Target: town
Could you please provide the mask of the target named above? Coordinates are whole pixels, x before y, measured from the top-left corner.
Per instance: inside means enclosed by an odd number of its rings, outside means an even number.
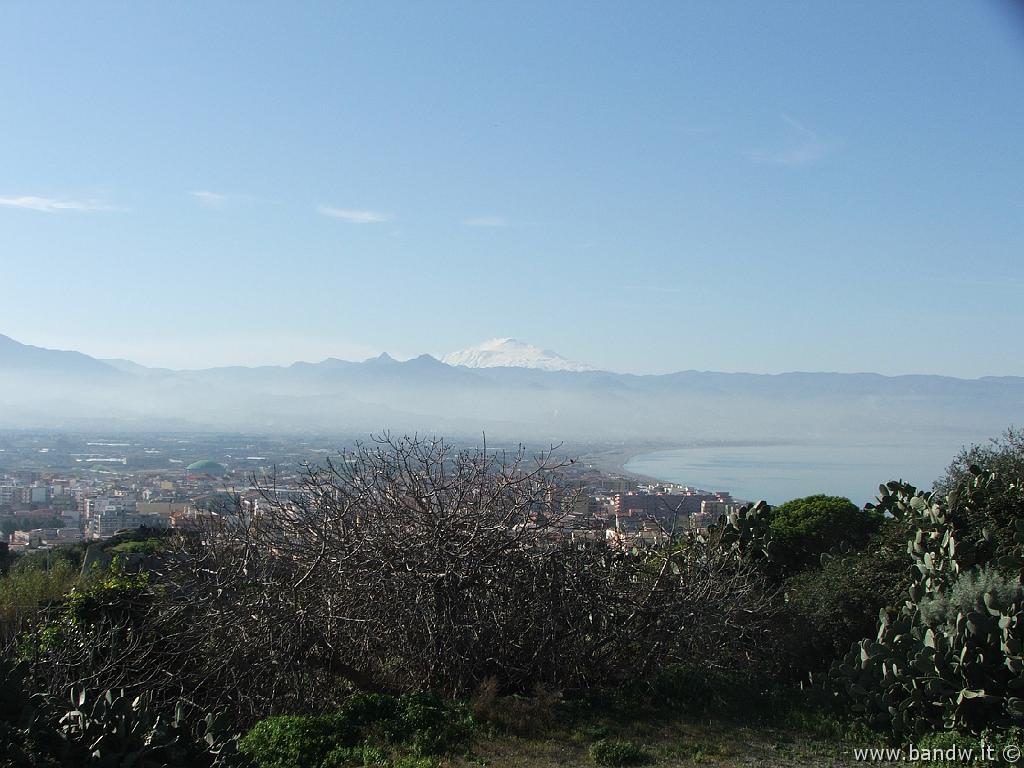
[[[330,442],[305,439],[159,435],[107,438],[61,434],[7,433],[0,436],[0,550],[13,554],[106,539],[125,531],[195,528],[203,520],[229,510],[256,511],[264,499],[269,477],[278,496],[299,493],[303,467],[320,463],[340,449],[326,447]],[[605,468],[584,456],[560,469],[566,491],[572,494],[572,506],[554,531],[577,540],[605,540],[614,546],[653,545],[688,528],[704,528],[742,503],[723,490],[707,491],[683,485],[668,484]]]

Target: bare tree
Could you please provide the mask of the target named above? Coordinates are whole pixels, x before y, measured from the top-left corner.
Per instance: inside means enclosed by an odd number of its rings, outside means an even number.
[[[709,664],[737,666],[770,649],[765,637],[773,603],[755,569],[715,542],[670,532],[666,545],[639,551],[622,551],[602,542],[581,543],[564,534],[578,494],[560,476],[565,464],[546,454],[457,449],[442,441],[383,436],[319,467],[307,466],[299,488],[279,489],[267,478],[257,503],[208,520],[199,532],[174,538],[143,597],[135,596],[128,614],[111,609],[63,651],[50,654],[54,683],[91,682],[97,686],[158,688],[167,701],[183,697],[208,708],[230,707],[244,719],[331,706],[353,688],[384,690],[430,689],[463,696],[491,677],[510,689],[526,689],[539,682],[567,689],[614,685],[676,660],[705,657]]]

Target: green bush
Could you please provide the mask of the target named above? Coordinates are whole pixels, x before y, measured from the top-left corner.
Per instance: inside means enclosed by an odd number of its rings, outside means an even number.
[[[346,721],[357,727],[367,726],[378,722],[395,720],[399,715],[399,700],[394,696],[376,693],[360,693],[352,696],[346,700],[341,710]]]
[[[324,764],[328,757],[340,747],[347,748],[355,743],[355,734],[348,730],[337,715],[320,716],[279,716],[268,718],[256,724],[239,742],[239,750],[255,760],[261,768],[315,768]]]
[[[643,748],[628,740],[606,738],[593,743],[589,751],[591,758],[596,764],[604,766],[625,766],[646,764],[651,761],[651,755]]]
[[[73,577],[57,567],[47,572],[29,571],[24,577],[24,583],[37,585],[38,608],[28,609],[28,615],[39,617],[31,632],[21,631],[14,646],[21,659],[38,659],[45,654],[93,648],[92,630],[103,622],[133,624],[144,612],[151,596],[148,573],[130,574],[125,571],[120,560],[115,558],[108,570],[98,570],[85,577]],[[14,570],[0,582],[0,602],[3,598],[4,587],[22,584],[20,572]],[[48,602],[58,603],[58,607],[43,614],[43,594]],[[7,626],[7,616],[0,614],[0,630]]]
[[[820,556],[837,548],[862,549],[882,524],[882,515],[860,509],[847,498],[819,494],[792,500],[773,508],[769,514],[769,524],[780,551],[780,558],[785,572],[794,573],[819,562]]]
[[[152,555],[159,553],[163,546],[161,540],[157,538],[149,538],[142,540],[137,540],[125,541],[112,547],[110,551],[121,554]]]
[[[43,571],[50,570],[62,561],[68,564],[70,570],[77,571],[81,570],[86,545],[82,543],[72,545],[62,546],[46,550],[29,551],[11,556],[11,570],[30,570]]]
[[[443,753],[459,746],[467,740],[472,731],[472,719],[466,708],[459,704],[447,704],[431,694],[414,693],[404,695],[399,698],[399,718],[402,730],[397,734],[410,744],[416,753],[426,755]]]
[[[16,562],[7,575],[0,577],[0,641],[4,641],[20,629],[23,621],[31,619],[41,612],[47,604],[57,601],[76,583],[77,573],[70,561],[64,558],[57,558],[48,569],[33,567],[32,563]]]
[[[436,761],[427,757],[420,757],[412,755],[404,755],[393,760],[390,768],[435,768]]]
[[[907,553],[907,527],[899,521],[888,519],[863,551],[825,557],[820,567],[810,568],[787,579],[783,586],[788,614],[792,622],[789,631],[791,652],[797,669],[802,675],[826,671],[833,662],[848,651],[851,644],[876,632],[878,614],[881,609],[901,605],[906,596],[906,587],[910,580],[913,561]]]
[[[471,735],[472,721],[465,706],[446,702],[430,694],[414,693],[397,697],[381,694],[357,694],[349,698],[337,713],[323,715],[271,717],[257,723],[240,742],[239,749],[254,759],[261,768],[331,768],[356,762],[372,765],[378,763],[388,752],[380,747],[396,747],[409,750],[417,757],[444,753],[461,746]]]
[[[97,623],[102,619],[124,620],[138,612],[141,608],[149,588],[150,574],[145,572],[135,574],[126,572],[122,558],[114,558],[109,569],[90,582],[73,587],[67,594],[65,602],[65,617],[72,623],[79,626]]]

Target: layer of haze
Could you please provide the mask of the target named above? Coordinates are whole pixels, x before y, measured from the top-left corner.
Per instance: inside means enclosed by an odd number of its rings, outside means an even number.
[[[443,354],[493,337],[514,336],[601,368],[630,372],[819,370],[1023,375],[1024,358],[1005,343],[1024,332],[1024,42],[1019,19],[998,2],[517,3],[5,3],[0,6],[0,257],[3,273],[0,332],[24,342],[178,368],[365,357],[377,352]]]

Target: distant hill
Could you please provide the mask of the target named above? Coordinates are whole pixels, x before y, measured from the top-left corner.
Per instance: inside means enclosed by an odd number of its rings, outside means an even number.
[[[22,344],[4,335],[0,335],[0,371],[45,372],[113,376],[117,374],[116,369],[96,359],[75,351],[60,351]]]
[[[117,370],[131,374],[148,376],[172,374],[171,369],[161,368],[150,368],[125,359],[100,359],[101,362]]]
[[[506,339],[441,361],[427,355],[400,362],[385,354],[359,363],[331,358],[317,363],[297,362],[289,366],[229,367],[181,371],[148,368],[123,360],[103,362],[79,353],[40,349],[0,336],[0,426],[50,426],[101,421],[130,430],[174,423],[191,428],[245,431],[373,432],[383,429],[557,441],[583,439],[721,440],[856,439],[943,440],[954,452],[964,440],[980,440],[1024,421],[1024,377],[989,377],[972,380],[926,375],[890,377],[872,373],[789,373],[772,375],[686,371],[663,375],[635,375],[593,370],[532,346]]]

